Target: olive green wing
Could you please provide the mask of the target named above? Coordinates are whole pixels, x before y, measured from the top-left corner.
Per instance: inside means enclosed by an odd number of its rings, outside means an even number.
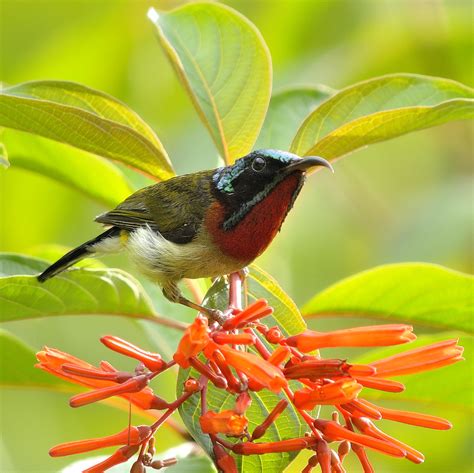
[[[98,216],[95,221],[103,224],[115,226],[125,230],[132,231],[137,228],[148,227],[161,234],[167,239],[176,243],[186,243],[191,241],[196,235],[204,219],[205,213],[211,202],[210,189],[212,172],[206,171],[198,173],[180,176],[159,183],[137,191],[120,204],[113,210]]]

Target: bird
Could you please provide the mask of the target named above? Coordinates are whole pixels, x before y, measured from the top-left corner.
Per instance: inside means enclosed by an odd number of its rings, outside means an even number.
[[[126,251],[139,270],[161,287],[164,296],[172,302],[179,303],[201,312],[215,320],[218,311],[203,306],[184,297],[178,284],[183,278],[213,278],[241,271],[263,253],[280,230],[304,183],[308,171],[317,166],[323,166],[334,172],[332,165],[324,158],[317,156],[300,157],[290,152],[272,149],[254,150],[229,165],[174,177],[136,191],[115,208],[96,217],[95,221],[107,227],[104,232],[67,253],[36,277],[42,283],[57,275],[84,258],[96,255]]]

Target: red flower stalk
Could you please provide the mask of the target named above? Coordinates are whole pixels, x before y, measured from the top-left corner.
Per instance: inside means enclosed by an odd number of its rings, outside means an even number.
[[[222,389],[227,389],[227,383],[226,379],[222,376],[216,373],[208,366],[201,362],[198,358],[193,357],[188,359],[188,363],[195,369],[200,373],[211,381],[217,388]]]
[[[225,322],[223,326],[223,330],[231,330],[241,328],[249,324],[267,316],[273,314],[273,308],[269,307],[267,301],[263,299],[259,299],[252,304],[247,307],[247,308]]]
[[[116,386],[116,383],[107,379],[100,379],[98,375],[94,378],[89,375],[91,372],[100,373],[98,369],[92,365],[78,358],[64,352],[46,347],[36,355],[39,363],[35,366],[62,379],[81,385],[94,388],[103,388],[112,386]],[[138,407],[145,409],[159,408],[156,403],[158,399],[149,387],[146,387],[139,392],[120,395]],[[71,365],[78,372],[82,369],[86,370],[88,376],[73,374],[71,372]],[[102,370],[105,378],[111,373],[117,374],[122,372]],[[66,369],[62,368],[66,365]]]
[[[306,388],[299,390],[294,393],[294,403],[297,408],[307,410],[312,410],[317,405],[334,405],[343,404],[355,398],[363,387],[354,380],[349,378],[345,378],[332,383],[330,383],[318,386],[312,389]]]
[[[351,444],[352,449],[357,456],[363,468],[363,472],[366,473],[375,473],[375,471],[372,466],[363,447],[359,445],[354,443],[355,444]]]
[[[243,393],[239,394],[236,401],[234,410],[236,413],[241,415],[245,413],[250,406],[252,402],[252,400],[248,392],[241,392]]]
[[[227,410],[217,413],[208,411],[199,418],[199,420],[203,433],[212,434],[217,434],[221,433],[230,436],[239,436],[243,435],[248,425],[248,421],[246,417],[237,413],[233,410]]]
[[[335,440],[346,440],[381,452],[396,457],[406,457],[406,451],[391,443],[370,437],[370,436],[358,434],[350,430],[343,427],[336,422],[317,419],[314,422],[315,427],[323,433],[328,438]]]
[[[320,463],[322,473],[331,473],[331,451],[326,441],[322,440],[319,440],[316,445],[316,455],[319,465]]]
[[[141,362],[152,372],[160,371],[164,367],[165,363],[159,354],[146,351],[118,337],[108,335],[101,338],[100,341],[110,349],[121,354],[135,359]]]
[[[271,453],[278,453],[303,450],[301,449],[311,448],[315,446],[317,441],[316,437],[302,437],[274,442],[258,443],[248,442],[238,443],[232,446],[232,451],[239,454],[244,455],[262,454]]]
[[[49,452],[50,456],[56,457],[59,456],[64,456],[92,451],[102,448],[118,445],[137,445],[143,442],[151,433],[150,427],[146,426],[131,426],[114,435],[100,438],[83,440],[70,442],[58,445],[52,448]]]
[[[298,335],[290,337],[285,341],[288,345],[296,347],[301,351],[306,353],[319,348],[338,347],[361,347],[384,346],[395,345],[409,342],[415,340],[416,336],[412,333],[413,327],[401,324],[360,327],[335,331],[326,333],[308,330]]]
[[[288,405],[288,401],[285,399],[281,399],[277,404],[272,410],[266,419],[259,425],[255,428],[252,434],[252,440],[260,439],[265,433],[272,423],[273,424],[280,414],[285,410]]]
[[[111,456],[97,464],[84,470],[83,473],[102,473],[107,470],[117,465],[125,462],[129,460],[138,450],[141,445],[137,444],[139,445],[127,446],[122,447],[115,452]]]
[[[185,331],[183,336],[180,341],[176,352],[173,358],[182,368],[187,368],[190,366],[189,361],[190,357],[194,357],[200,353],[208,343],[210,339],[208,332],[208,320],[204,317],[198,316],[190,326]]]
[[[278,392],[283,388],[287,386],[287,382],[281,370],[262,358],[252,353],[235,350],[229,347],[223,345],[219,347],[227,363],[232,366],[237,370],[245,374],[248,378],[260,384],[274,392]]]
[[[237,466],[233,457],[227,453],[225,449],[219,444],[214,444],[213,451],[216,460],[217,465],[223,473],[238,473]]]
[[[377,370],[376,376],[396,376],[410,374],[434,369],[454,363],[462,359],[463,348],[457,345],[457,339],[451,339],[415,349],[402,353],[371,363]]]

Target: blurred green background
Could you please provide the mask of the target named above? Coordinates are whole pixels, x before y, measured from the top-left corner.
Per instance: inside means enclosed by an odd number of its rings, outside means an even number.
[[[336,175],[323,172],[311,177],[280,235],[257,263],[272,274],[300,305],[321,289],[346,276],[380,264],[402,261],[430,261],[472,273],[473,247],[472,124],[460,122],[417,133],[362,150],[336,163]],[[69,79],[106,92],[126,103],[152,125],[168,151],[178,174],[216,166],[217,156],[211,140],[158,45],[145,14],[150,5],[163,10],[184,2],[127,0],[2,0],[0,13],[1,51],[1,80],[8,84],[38,79]],[[322,83],[337,89],[380,74],[408,72],[447,77],[473,86],[473,4],[468,0],[362,0],[310,1],[224,1],[258,25],[273,56],[274,91],[290,86]],[[2,432],[1,470],[13,472],[55,472],[71,460],[49,458],[46,451],[54,443],[118,431],[127,423],[127,413],[107,406],[92,406],[79,413],[68,408],[66,394],[2,389]],[[45,244],[77,245],[99,231],[92,218],[106,209],[55,181],[14,167],[0,170],[1,250],[37,255]],[[168,336],[142,322],[106,317],[59,317],[4,324],[6,328],[38,350],[44,344],[61,348],[95,363],[107,354],[96,341],[103,333],[113,333],[152,348],[158,336]],[[426,454],[426,463],[420,466],[370,453],[378,472],[472,472],[472,421],[466,414],[443,409],[442,399],[434,406],[399,404],[405,408],[449,417],[456,426],[449,432],[428,431],[404,426],[391,426],[390,432]],[[178,443],[178,436],[164,430],[157,439],[161,450]],[[316,325],[323,329],[360,323],[356,321],[320,320]],[[104,259],[105,263],[136,272],[123,257]],[[174,315],[177,309],[156,296],[156,305],[163,314]],[[156,389],[169,397],[175,391],[171,380]],[[349,461],[348,472],[361,469]],[[295,463],[288,471],[301,471]]]

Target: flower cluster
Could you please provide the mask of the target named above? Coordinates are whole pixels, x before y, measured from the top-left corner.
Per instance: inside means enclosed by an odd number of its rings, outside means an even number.
[[[398,393],[404,390],[403,384],[390,378],[442,367],[461,360],[462,350],[453,339],[407,351],[366,365],[352,364],[342,359],[323,359],[317,350],[328,347],[370,347],[403,344],[416,339],[411,326],[400,324],[363,327],[324,333],[309,330],[294,336],[285,336],[279,327],[268,327],[263,321],[274,311],[265,300],[258,300],[243,310],[233,308],[221,325],[200,315],[186,328],[172,361],[164,361],[160,355],[143,350],[117,337],[105,336],[100,340],[110,349],[137,360],[139,364],[134,372],[122,372],[103,360],[98,368],[58,350],[47,348],[38,353],[38,367],[64,379],[89,387],[90,391],[73,396],[70,401],[71,407],[79,407],[115,396],[125,398],[139,408],[163,411],[152,425],[130,426],[118,433],[106,437],[65,443],[50,449],[50,456],[71,455],[111,446],[121,446],[109,458],[83,472],[88,473],[102,472],[137,455],[137,459],[131,468],[132,473],[144,472],[147,466],[157,470],[175,463],[177,459],[155,460],[154,433],[190,396],[199,396],[201,403],[200,425],[203,433],[209,435],[213,448],[214,460],[220,471],[227,473],[237,472],[235,455],[258,455],[307,449],[313,452],[303,472],[308,473],[318,465],[323,473],[343,472],[343,459],[352,450],[357,456],[365,472],[374,471],[367,456],[366,448],[419,463],[425,459],[420,452],[381,431],[374,422],[383,419],[439,430],[449,429],[451,425],[447,420],[424,414],[388,409],[371,403],[361,397],[364,388]],[[192,369],[200,375],[186,379],[180,396],[173,403],[156,396],[149,385],[153,378],[175,365]],[[303,437],[263,442],[259,440],[282,413],[291,408],[296,411],[307,426],[307,432]],[[252,401],[252,391],[269,390],[276,394],[275,406],[264,421],[250,431],[246,412]],[[210,384],[229,393],[236,400],[232,408],[217,412],[208,409],[205,396]],[[317,419],[313,410],[322,405],[334,406],[334,412],[330,420]]]

